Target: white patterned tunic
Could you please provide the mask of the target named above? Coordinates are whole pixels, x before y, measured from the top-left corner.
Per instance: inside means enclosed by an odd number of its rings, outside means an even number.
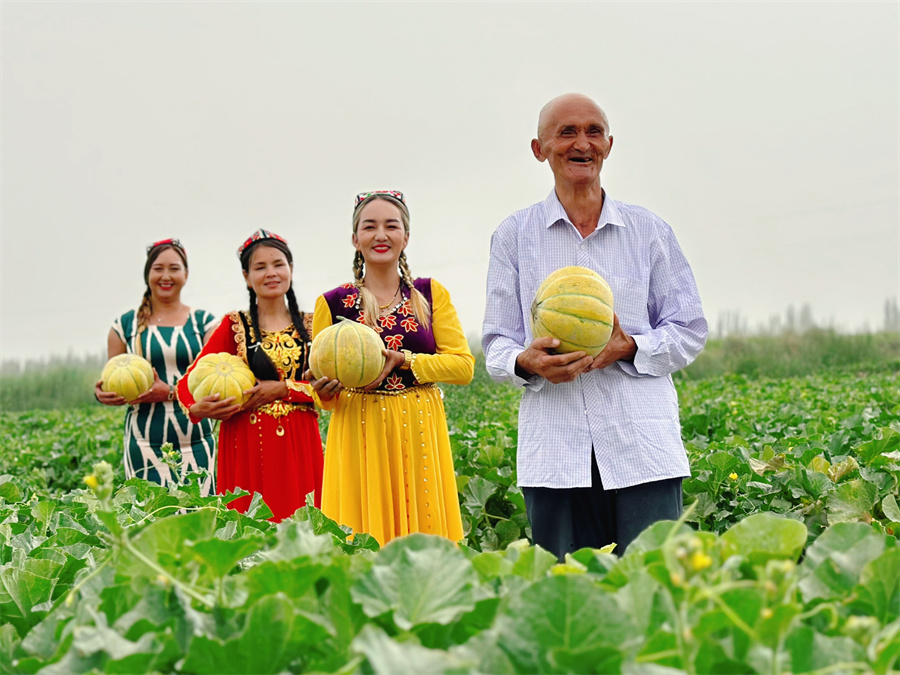
[[[211,421],[203,419],[199,424],[192,424],[174,400],[127,406],[124,439],[126,478],[139,477],[163,485],[177,481],[170,468],[162,459],[161,445],[168,442],[182,454],[182,473],[210,468],[212,477],[215,442]],[[163,382],[174,386],[202,349],[204,336],[217,322],[212,314],[204,310],[192,310],[184,326],[149,326],[141,334],[141,355],[150,362]],[[115,320],[112,328],[125,345],[129,353],[138,353],[135,347],[136,312],[131,310]],[[212,478],[204,488],[204,494],[212,492]]]

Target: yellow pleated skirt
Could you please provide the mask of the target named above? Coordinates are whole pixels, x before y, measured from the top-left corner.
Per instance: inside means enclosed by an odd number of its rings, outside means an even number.
[[[457,542],[464,538],[452,456],[441,392],[435,385],[423,385],[391,393],[343,390],[335,404],[327,435],[322,494],[322,511],[330,518],[353,529],[355,533],[368,532],[382,545],[397,537],[416,532],[440,535]]]

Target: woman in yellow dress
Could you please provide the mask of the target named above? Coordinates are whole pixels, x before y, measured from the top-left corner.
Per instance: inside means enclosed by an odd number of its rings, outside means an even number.
[[[326,515],[358,532],[367,532],[382,544],[413,531],[440,535],[459,542],[464,536],[442,394],[435,383],[468,384],[473,376],[474,360],[447,290],[434,279],[411,277],[404,250],[409,240],[409,213],[402,194],[393,190],[358,194],[353,216],[354,280],[317,298],[313,322],[313,337],[342,317],[364,323],[378,332],[385,343],[386,364],[379,378],[365,389],[337,388],[336,383],[323,378],[312,385],[327,398],[339,389],[337,396],[322,405],[334,407],[327,436],[321,508]]]

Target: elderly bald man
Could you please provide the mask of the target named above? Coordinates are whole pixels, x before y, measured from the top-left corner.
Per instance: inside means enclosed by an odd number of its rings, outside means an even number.
[[[607,115],[591,98],[571,93],[551,100],[540,112],[537,137],[530,142],[536,160],[549,163],[555,186],[546,199],[506,218],[492,235],[483,340],[487,368],[492,378],[525,387],[520,407],[517,458],[518,482],[523,491],[534,542],[564,559],[565,554],[584,547],[598,548],[614,542],[620,555],[642,530],[658,520],[678,518],[682,511],[682,479],[691,473],[680,433],[678,402],[671,374],[689,364],[704,347],[708,331],[694,277],[669,225],[645,208],[614,200],[601,186],[600,173],[614,146]],[[613,291],[616,312],[611,341],[595,359],[582,352],[555,354],[558,339],[532,337],[529,310],[541,281],[552,271],[574,265],[590,268],[604,277]]]

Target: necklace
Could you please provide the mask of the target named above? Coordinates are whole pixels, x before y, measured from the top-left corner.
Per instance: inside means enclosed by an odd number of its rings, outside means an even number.
[[[402,280],[397,289],[388,302],[384,305],[379,305],[379,310],[384,310],[388,309],[397,297],[401,290]]]

